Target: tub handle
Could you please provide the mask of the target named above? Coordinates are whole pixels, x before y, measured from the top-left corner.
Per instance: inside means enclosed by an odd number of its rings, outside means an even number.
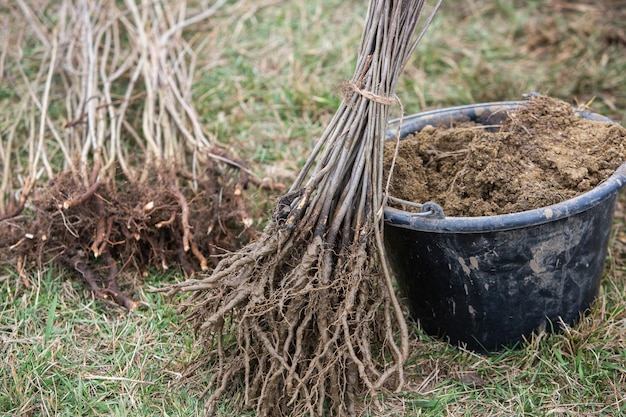
[[[427,216],[431,216],[438,219],[445,219],[445,214],[442,207],[436,203],[431,201],[422,204],[421,211],[420,215]]]
[[[412,207],[420,209],[420,213],[411,213],[411,217],[433,217],[437,219],[445,219],[445,214],[442,207],[438,204],[430,201],[422,204],[394,197],[388,195],[387,198],[389,201],[403,205]]]

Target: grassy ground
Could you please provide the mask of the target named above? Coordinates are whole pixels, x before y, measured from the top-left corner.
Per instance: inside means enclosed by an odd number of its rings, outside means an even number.
[[[192,332],[175,312],[179,299],[166,299],[144,289],[182,278],[179,274],[150,273],[146,278],[126,277],[130,284],[136,283],[135,298],[145,301],[149,308],[129,314],[106,303],[92,301],[81,283],[55,269],[43,269],[29,277],[30,286],[25,286],[11,269],[0,270],[0,355],[0,415],[146,415],[201,415],[203,383],[207,369],[187,381],[179,376],[199,351]],[[195,102],[209,131],[214,132],[220,142],[238,152],[259,175],[289,182],[340,100],[332,86],[351,75],[365,7],[360,1],[250,0],[233,13],[216,17],[217,34],[199,50]],[[626,17],[623,0],[599,2],[555,0],[483,2],[464,0],[446,2],[407,70],[398,92],[408,114],[429,108],[484,101],[519,99],[524,92],[537,91],[579,103],[591,103],[592,109],[626,123]],[[605,276],[598,302],[579,324],[559,335],[539,335],[520,349],[489,356],[476,355],[428,338],[417,329],[413,332],[414,354],[408,366],[410,383],[405,392],[384,397],[382,410],[369,410],[370,415],[419,416],[514,416],[623,415],[626,411],[626,282],[624,209],[619,205]],[[258,219],[272,203],[260,198]],[[0,85],[0,100],[11,96],[8,87]],[[188,34],[202,39],[201,24]],[[231,414],[232,403],[221,412]]]

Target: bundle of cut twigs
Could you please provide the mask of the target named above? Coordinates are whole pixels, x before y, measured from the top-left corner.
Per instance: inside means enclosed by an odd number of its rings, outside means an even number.
[[[222,259],[211,274],[202,279],[189,280],[167,289],[172,294],[179,291],[194,291],[183,309],[205,340],[207,361],[213,362],[215,371],[206,389],[212,393],[207,404],[210,410],[231,389],[243,389],[246,405],[255,409],[259,415],[355,415],[358,411],[357,395],[399,388],[403,385],[403,366],[408,356],[408,331],[386,262],[382,238],[384,187],[382,163],[385,132],[391,106],[397,101],[394,92],[400,73],[435,12],[415,35],[426,2],[419,0],[371,0],[353,78],[340,86],[345,98],[291,188],[280,200],[268,225],[259,239]]]

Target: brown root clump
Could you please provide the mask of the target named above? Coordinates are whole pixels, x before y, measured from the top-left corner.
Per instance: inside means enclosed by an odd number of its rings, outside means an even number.
[[[33,192],[32,200],[20,216],[18,212],[7,213],[0,225],[3,241],[0,247],[1,260],[10,262],[19,258],[22,271],[32,264],[40,267],[52,262],[78,273],[97,298],[110,300],[129,309],[135,309],[139,304],[119,288],[118,279],[121,271],[134,271],[140,274],[150,269],[182,268],[189,276],[215,266],[215,258],[227,251],[235,250],[255,236],[241,191],[248,184],[248,177],[242,174],[237,182],[233,170],[222,167],[216,163],[195,181],[197,188],[193,189],[191,175],[169,168],[155,166],[145,181],[107,181],[97,179],[98,170],[86,182],[78,172],[66,171]]]
[[[258,415],[358,415],[362,410],[361,397],[401,388],[404,382],[403,366],[408,356],[408,328],[388,270],[382,240],[383,176],[382,168],[383,144],[389,113],[400,72],[419,39],[413,35],[424,6],[422,1],[387,1],[371,0],[356,69],[352,79],[341,86],[346,96],[291,188],[280,200],[267,227],[258,239],[240,250],[224,257],[210,275],[186,281],[166,289],[171,294],[181,291],[194,292],[182,308],[202,338],[206,363],[212,363],[214,372],[207,386],[209,414],[213,412],[219,401],[233,392],[243,392],[243,407],[255,409]]]

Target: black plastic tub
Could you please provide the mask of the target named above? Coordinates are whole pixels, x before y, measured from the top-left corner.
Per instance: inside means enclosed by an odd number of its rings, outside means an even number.
[[[385,243],[389,259],[402,293],[408,303],[412,317],[418,319],[423,329],[431,335],[447,338],[451,343],[477,351],[493,351],[517,345],[537,330],[558,331],[560,320],[571,326],[591,304],[597,295],[602,277],[617,194],[626,183],[626,164],[623,164],[611,177],[589,192],[558,204],[524,212],[486,217],[446,217],[437,204],[426,203],[422,208],[422,213],[413,213],[388,207],[385,211]],[[406,118],[401,133],[401,137],[420,130],[426,125],[443,126],[462,120],[471,120],[486,124],[499,124],[508,111],[522,102],[503,102],[451,108],[422,113]],[[594,113],[580,112],[581,117],[604,121],[611,121]]]

